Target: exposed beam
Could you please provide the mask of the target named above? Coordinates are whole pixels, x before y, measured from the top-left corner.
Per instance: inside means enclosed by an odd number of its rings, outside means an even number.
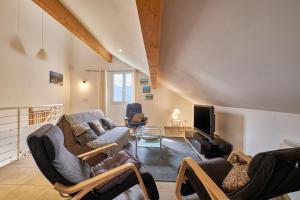
[[[71,12],[58,0],[31,0],[35,3],[60,23],[81,40],[85,43],[98,54],[104,58],[107,62],[112,62],[112,56],[96,38],[87,30]]]
[[[161,28],[162,8],[163,0],[136,0],[137,7],[142,31],[148,62],[152,85],[153,88],[156,88],[157,82],[157,77],[159,73],[159,69],[160,61],[159,63],[160,44]]]

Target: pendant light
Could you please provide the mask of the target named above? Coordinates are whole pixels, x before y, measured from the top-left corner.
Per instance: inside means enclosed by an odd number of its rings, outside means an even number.
[[[11,39],[10,44],[11,48],[12,48],[21,54],[26,54],[26,52],[23,44],[20,37],[20,0],[17,0],[17,28],[16,35]]]
[[[44,48],[44,13],[42,10],[42,39],[41,37],[42,41],[42,46],[40,50],[38,52],[36,56],[41,60],[47,60],[48,58],[48,56]]]

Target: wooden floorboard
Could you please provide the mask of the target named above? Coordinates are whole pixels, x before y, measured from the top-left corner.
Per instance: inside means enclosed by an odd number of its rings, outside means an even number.
[[[36,166],[32,158],[29,156],[5,166],[0,168],[0,200],[57,200],[62,199],[54,189],[52,185],[47,181]],[[174,193],[175,187],[175,183],[169,182],[157,182],[157,184],[161,198],[159,199],[168,200],[172,200],[175,198]],[[138,186],[135,186],[115,199],[119,200],[136,200],[143,199]]]

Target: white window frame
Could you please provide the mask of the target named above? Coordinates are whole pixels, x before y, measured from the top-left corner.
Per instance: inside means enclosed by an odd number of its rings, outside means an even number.
[[[114,103],[131,103],[133,99],[133,89],[134,91],[133,82],[133,72],[129,71],[115,71],[117,72],[112,72],[112,79],[111,77],[112,81],[112,90],[111,101]],[[114,98],[115,91],[114,84],[114,76],[115,74],[119,74],[123,76],[122,93],[122,100],[120,101],[115,101]],[[131,98],[130,102],[128,102],[124,99],[126,99],[126,89],[125,91],[126,85],[126,76],[127,74],[131,74]]]

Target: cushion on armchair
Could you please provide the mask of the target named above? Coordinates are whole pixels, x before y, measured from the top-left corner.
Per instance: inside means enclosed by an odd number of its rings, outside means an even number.
[[[248,164],[234,164],[232,169],[229,172],[225,178],[222,183],[222,187],[224,192],[229,193],[235,192],[239,190],[245,186],[250,180],[250,179],[247,174],[248,166]]]
[[[133,117],[131,121],[135,123],[139,123],[143,121],[144,117],[144,113],[136,113]]]
[[[103,161],[92,168],[93,174],[95,176],[99,175],[112,169],[127,163],[134,163],[139,170],[141,167],[141,163],[135,158],[126,150],[123,150],[118,153],[112,157],[109,157],[104,160]],[[131,170],[129,170],[125,172],[116,176],[98,189],[98,192],[104,192],[112,188],[116,185],[120,184],[126,179],[130,176],[132,176],[134,172]]]

